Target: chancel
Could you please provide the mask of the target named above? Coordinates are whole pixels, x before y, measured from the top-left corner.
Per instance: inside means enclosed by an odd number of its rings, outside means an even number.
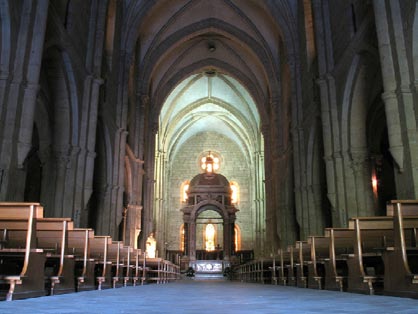
[[[181,269],[185,270],[189,267],[193,267],[196,272],[196,276],[209,273],[213,276],[217,275],[222,277],[224,268],[231,266],[231,258],[236,254],[235,245],[235,224],[237,208],[231,203],[232,191],[229,181],[222,175],[214,171],[220,168],[219,162],[219,158],[214,156],[209,152],[207,156],[202,157],[201,162],[202,173],[197,174],[190,182],[188,186],[186,204],[181,210],[183,212],[184,232],[183,239],[185,246]],[[215,242],[218,243],[215,251]],[[222,251],[219,242],[223,245]]]
[[[204,285],[254,282],[310,290],[324,290],[418,298],[418,9],[416,0],[82,0],[0,0],[0,300],[12,300],[63,294],[114,288],[121,294],[125,287],[167,283]]]

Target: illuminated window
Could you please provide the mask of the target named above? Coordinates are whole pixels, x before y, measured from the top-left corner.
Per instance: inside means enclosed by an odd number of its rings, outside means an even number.
[[[181,201],[183,202],[187,202],[188,197],[187,192],[189,188],[189,184],[190,182],[188,181],[186,181],[182,183],[181,188]]]
[[[231,203],[233,204],[237,204],[239,201],[239,187],[237,183],[232,181],[230,182],[231,194]]]
[[[215,228],[213,224],[207,224],[205,230],[205,250],[208,251],[214,251],[215,249]]]
[[[201,166],[202,169],[209,173],[211,173],[219,169],[220,164],[220,160],[219,157],[215,156],[213,153],[209,152],[210,153],[206,156],[202,157],[200,162]]]
[[[235,251],[237,251],[241,250],[241,232],[239,226],[235,224],[234,229],[234,239]]]
[[[184,252],[185,250],[185,233],[184,224],[182,224],[180,228],[180,251]]]

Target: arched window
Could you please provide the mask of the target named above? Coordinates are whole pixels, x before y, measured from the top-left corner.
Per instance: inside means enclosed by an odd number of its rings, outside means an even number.
[[[233,204],[237,204],[239,201],[239,187],[237,182],[231,181],[230,183],[230,187],[232,192],[231,193],[231,203]]]
[[[182,224],[180,228],[180,251],[184,252],[185,250],[185,233],[184,224]]]
[[[239,226],[236,224],[235,223],[234,230],[234,237],[235,251],[240,251],[241,249],[241,232]]]
[[[181,196],[181,202],[185,203],[186,202],[187,202],[188,197],[187,192],[189,188],[190,181],[188,180],[184,182],[183,182],[181,186],[181,192],[180,190]]]
[[[213,224],[207,224],[205,230],[205,250],[208,251],[214,251],[215,249],[215,228]]]

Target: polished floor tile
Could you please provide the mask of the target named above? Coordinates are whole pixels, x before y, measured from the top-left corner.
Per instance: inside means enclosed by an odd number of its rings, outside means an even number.
[[[418,314],[418,300],[383,296],[368,296],[357,294],[278,286],[222,281],[204,280],[200,281],[192,280],[183,280],[163,285],[151,284],[142,286],[93,291],[7,302],[0,302],[0,313],[24,314],[126,313],[170,313],[193,314],[200,313],[223,314],[238,313],[242,314],[267,313],[275,314],[286,313],[298,314],[307,313],[336,313],[340,314],[357,313],[378,314],[393,313]]]

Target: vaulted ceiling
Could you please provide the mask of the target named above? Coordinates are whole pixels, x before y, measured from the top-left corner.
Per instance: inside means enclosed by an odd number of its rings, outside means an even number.
[[[187,85],[197,75],[204,72],[213,71],[227,75],[222,77],[226,83],[234,80],[247,90],[259,112],[261,124],[268,124],[271,99],[280,99],[280,59],[294,51],[294,16],[295,8],[290,7],[288,1],[188,0],[180,1],[160,0],[158,1],[125,1],[126,10],[130,13],[124,24],[124,36],[121,47],[128,57],[136,59],[136,88],[138,92],[149,95],[152,103],[152,119],[157,122],[160,111],[169,96],[180,82]]]
[[[258,145],[259,140],[260,120],[256,106],[250,95],[241,84],[230,76],[214,72],[206,72],[193,75],[181,82],[168,97],[161,111],[160,122],[160,135],[164,150],[169,156],[176,153],[177,149],[181,148],[182,144],[195,135],[204,132],[212,132],[221,134],[235,142],[242,149],[242,153],[249,159],[251,154]]]

